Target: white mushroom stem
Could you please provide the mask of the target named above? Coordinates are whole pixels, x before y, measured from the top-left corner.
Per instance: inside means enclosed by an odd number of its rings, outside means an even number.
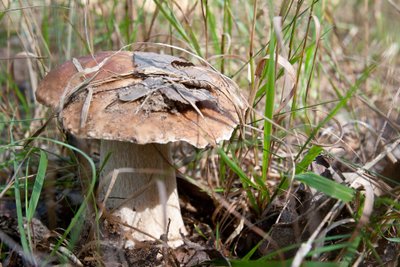
[[[168,244],[173,247],[177,247],[183,243],[180,235],[186,233],[181,215],[178,195],[177,191],[175,171],[172,165],[172,160],[170,148],[169,144],[153,144],[139,145],[127,142],[113,141],[109,141],[101,140],[101,158],[102,163],[107,155],[111,152],[111,156],[108,160],[103,171],[100,182],[100,201],[103,201],[109,189],[111,179],[105,180],[115,170],[123,168],[133,168],[134,172],[119,174],[105,202],[105,207],[110,211],[114,210],[113,214],[119,217],[122,222],[131,226],[133,228],[125,227],[120,228],[129,233],[132,238],[128,238],[126,246],[134,246],[137,241],[154,240],[151,236],[157,238],[164,237],[167,232]]]

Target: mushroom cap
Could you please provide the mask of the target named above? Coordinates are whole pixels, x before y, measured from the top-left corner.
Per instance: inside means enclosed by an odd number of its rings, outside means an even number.
[[[89,56],[82,57],[68,61],[49,72],[39,85],[36,96],[39,102],[56,110],[63,128],[78,137],[87,138],[126,141],[140,144],[185,141],[199,148],[209,145],[214,145],[220,141],[229,139],[234,129],[239,122],[239,118],[244,106],[235,84],[231,80],[209,67],[195,65],[181,58],[148,52],[108,51]]]

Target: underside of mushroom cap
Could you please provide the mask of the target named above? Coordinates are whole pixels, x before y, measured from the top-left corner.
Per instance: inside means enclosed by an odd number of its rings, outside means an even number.
[[[104,52],[97,54],[93,57],[84,57],[76,59],[75,63],[69,61],[50,72],[40,85],[36,96],[40,102],[53,108],[59,107],[59,119],[66,130],[79,137],[110,140],[127,141],[139,144],[154,143],[166,143],[178,141],[185,141],[201,149],[209,144],[214,145],[220,141],[229,139],[234,129],[239,122],[239,113],[243,106],[235,85],[232,81],[208,67],[196,66],[185,60],[177,57],[145,52],[127,52]],[[79,64],[82,68],[79,72]]]

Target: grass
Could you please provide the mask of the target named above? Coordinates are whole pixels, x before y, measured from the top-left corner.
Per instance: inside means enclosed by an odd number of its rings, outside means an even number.
[[[323,263],[328,266],[368,264],[389,264],[398,260],[399,237],[398,172],[398,148],[388,149],[399,140],[399,85],[397,65],[399,61],[398,8],[392,1],[377,3],[370,1],[239,1],[230,0],[208,1],[109,1],[100,0],[91,2],[59,1],[50,5],[44,1],[31,2],[1,1],[0,7],[0,192],[1,215],[16,218],[16,238],[0,226],[0,259],[6,263],[14,257],[11,244],[4,236],[11,236],[21,248],[23,262],[40,265],[50,262],[70,262],[70,258],[60,254],[60,246],[79,254],[79,237],[85,210],[93,201],[99,166],[93,156],[71,145],[52,120],[42,128],[49,115],[31,96],[40,81],[49,70],[71,58],[106,50],[145,49],[182,56],[196,61],[195,57],[172,47],[179,47],[207,60],[212,66],[237,82],[247,103],[247,109],[232,138],[212,149],[195,151],[193,161],[179,166],[183,176],[207,193],[217,207],[209,212],[211,233],[203,232],[196,223],[187,225],[210,242],[221,257],[209,259],[216,265],[232,266],[319,266]],[[39,255],[32,219],[45,216],[50,191],[64,198],[63,188],[76,188],[85,193],[79,205],[67,207],[72,214],[63,229],[53,229],[57,237],[51,249]],[[84,190],[72,178],[79,176],[79,157],[87,162],[92,174]],[[280,241],[277,232],[285,222],[297,229],[291,236],[291,242]],[[371,182],[358,188],[355,182],[345,180],[347,173],[359,173]],[[372,188],[375,194],[371,204],[366,192]],[[65,162],[73,162],[75,169],[63,169]],[[52,170],[61,182],[51,183]],[[296,216],[294,221],[285,221],[285,216]],[[321,158],[329,165],[317,164]],[[186,158],[177,156],[179,161],[186,162]],[[368,205],[372,205],[372,212],[368,213]]]

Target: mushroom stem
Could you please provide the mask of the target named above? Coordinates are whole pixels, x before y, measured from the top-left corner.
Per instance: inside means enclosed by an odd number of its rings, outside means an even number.
[[[133,168],[133,172],[119,174],[105,202],[105,207],[115,215],[119,217],[122,222],[132,227],[122,227],[123,231],[129,232],[132,238],[128,238],[125,246],[130,247],[134,246],[138,241],[155,240],[149,236],[160,238],[168,233],[167,237],[168,243],[171,247],[176,247],[182,244],[181,233],[186,234],[181,214],[178,195],[177,191],[175,171],[172,165],[172,158],[169,144],[152,144],[140,145],[127,142],[101,140],[101,158],[102,162],[110,152],[111,156],[108,160],[103,171],[100,182],[100,201],[103,201],[110,187],[110,179],[105,180],[112,171],[124,168]]]

